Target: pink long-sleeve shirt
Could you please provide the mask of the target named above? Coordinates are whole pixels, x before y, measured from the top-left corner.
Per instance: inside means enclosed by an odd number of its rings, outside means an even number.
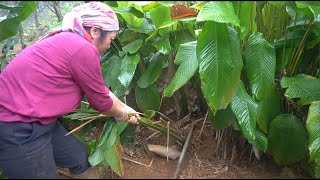
[[[74,110],[79,106],[85,94],[91,107],[100,112],[108,111],[112,106],[113,102],[109,95],[109,90],[104,84],[100,63],[100,56],[95,46],[76,33],[70,32],[62,32],[29,46],[20,53],[10,62],[0,75],[0,120],[5,122],[18,121],[26,122],[39,121],[43,124],[47,124],[53,122],[60,116],[66,115]]]

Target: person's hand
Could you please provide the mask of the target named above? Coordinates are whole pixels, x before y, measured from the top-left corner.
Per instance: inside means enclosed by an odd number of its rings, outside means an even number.
[[[114,118],[118,121],[127,121],[133,124],[139,124],[139,122],[138,122],[140,118],[139,114],[135,110],[128,106],[126,106],[121,109],[122,113],[122,115],[118,117],[116,117]]]

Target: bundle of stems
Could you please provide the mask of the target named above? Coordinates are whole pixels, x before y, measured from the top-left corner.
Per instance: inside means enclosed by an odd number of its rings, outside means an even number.
[[[154,121],[150,116],[149,118],[146,114],[140,113],[139,112],[140,117],[139,124],[160,132],[163,133],[168,134],[173,138],[183,143],[185,142],[185,138],[181,132],[173,127],[167,127],[167,124],[163,124],[165,123],[161,121]],[[83,121],[84,120],[88,120],[88,121],[82,124],[68,133],[66,136],[80,129],[87,124],[93,121],[94,120],[101,118],[105,118],[109,117],[97,111],[90,109],[91,110],[80,109],[76,109],[73,113],[65,116],[67,118],[79,120]],[[112,118],[108,118],[109,120],[114,119]],[[128,116],[132,116],[132,114],[130,115]]]

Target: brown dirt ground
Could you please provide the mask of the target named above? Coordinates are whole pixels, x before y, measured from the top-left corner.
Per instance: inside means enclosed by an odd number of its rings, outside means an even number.
[[[202,121],[195,125],[188,148],[181,164],[180,170],[176,179],[309,179],[310,177],[304,173],[298,164],[282,167],[276,165],[270,155],[262,154],[259,161],[251,151],[251,146],[245,142],[242,148],[238,146],[233,146],[231,140],[230,135],[231,129],[225,131],[218,146],[219,132],[212,129],[210,122],[206,122],[204,127]],[[176,170],[179,159],[171,160],[147,151],[145,147],[146,144],[154,144],[166,146],[167,140],[166,135],[161,133],[151,136],[155,131],[142,126],[137,131],[134,144],[124,146],[123,162],[124,168],[124,174],[121,178],[109,168],[101,170],[104,178],[109,179],[169,179],[173,178]],[[177,145],[182,148],[177,142],[171,139],[169,145]],[[183,130],[188,131],[189,125]],[[68,177],[62,175],[63,178]],[[237,145],[242,144],[238,142]]]
[[[236,155],[232,156],[232,147],[227,143],[220,143],[219,148],[217,145],[217,139],[214,132],[209,123],[206,123],[200,136],[200,134],[202,123],[198,123],[195,127],[192,137],[181,165],[180,172],[177,177],[179,179],[260,179],[306,179],[310,178],[300,169],[298,165],[294,165],[289,167],[280,167],[275,164],[271,157],[263,154],[259,161],[252,153],[243,151],[241,156],[241,150],[233,151]],[[168,179],[173,177],[176,170],[179,159],[171,160],[154,154],[149,156],[142,146],[136,145],[132,147],[125,147],[124,157],[128,160],[123,160],[125,172],[124,176],[120,177],[113,173],[109,172],[107,177],[113,179]],[[160,134],[151,138],[147,141],[144,139],[154,133],[152,132],[154,131],[142,129],[137,138],[144,142],[166,146],[166,135]],[[227,138],[223,137],[223,141],[228,142]],[[136,163],[136,162],[146,164],[142,165]],[[150,165],[148,168],[144,165]],[[137,161],[133,163],[131,160]]]

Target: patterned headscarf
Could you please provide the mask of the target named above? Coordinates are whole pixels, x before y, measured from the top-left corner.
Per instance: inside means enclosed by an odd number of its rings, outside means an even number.
[[[42,38],[42,39],[64,31],[71,31],[77,33],[86,39],[90,42],[92,42],[90,35],[85,31],[84,27],[90,27],[95,26],[99,27],[103,30],[108,31],[119,31],[119,22],[116,15],[112,9],[107,5],[103,3],[99,2],[90,2],[81,5],[74,8],[64,16],[61,29],[57,31],[49,33],[46,37]]]

